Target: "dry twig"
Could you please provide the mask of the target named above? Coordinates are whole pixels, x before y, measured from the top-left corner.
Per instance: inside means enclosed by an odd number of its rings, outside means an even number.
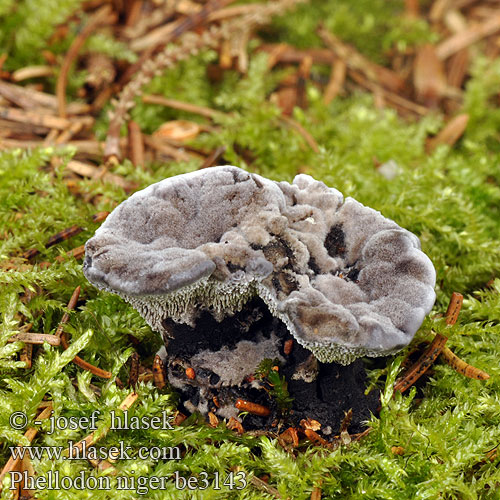
[[[439,355],[444,347],[445,344],[448,338],[440,334],[436,334],[435,338],[429,346],[415,363],[411,366],[400,380],[395,383],[394,391],[404,392],[416,382],[428,369],[432,365]]]
[[[461,50],[484,38],[495,34],[500,31],[500,13],[478,25],[475,25],[448,38],[436,46],[436,54],[440,59],[444,60]]]
[[[111,9],[110,5],[104,5],[90,18],[84,27],[73,41],[62,63],[56,87],[56,91],[58,106],[59,116],[63,118],[67,117],[66,100],[66,88],[69,70],[72,64],[89,35],[100,25],[107,20],[108,20],[111,13]]]
[[[136,166],[144,166],[145,162],[144,157],[144,142],[142,134],[139,126],[136,122],[131,120],[128,124],[129,144],[129,157],[132,163]]]
[[[282,498],[278,490],[257,477],[253,476],[250,480],[250,482],[254,487],[263,492],[270,495],[273,495],[274,497],[279,499]]]
[[[19,341],[23,342],[27,344],[36,344],[40,345],[46,342],[51,345],[56,346],[60,345],[60,338],[56,335],[44,334],[27,332],[23,332],[14,335],[9,338],[7,342],[15,342]]]

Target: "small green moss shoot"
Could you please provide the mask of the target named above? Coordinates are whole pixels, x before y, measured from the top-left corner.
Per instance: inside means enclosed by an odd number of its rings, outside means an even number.
[[[264,359],[259,365],[255,375],[261,380],[262,380],[270,396],[276,403],[281,412],[285,412],[291,409],[291,407],[293,400],[288,391],[288,384],[285,377],[279,374],[279,369],[280,363],[278,359]]]

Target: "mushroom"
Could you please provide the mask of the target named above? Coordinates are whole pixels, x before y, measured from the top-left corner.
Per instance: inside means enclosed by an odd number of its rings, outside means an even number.
[[[168,178],[134,194],[115,209],[85,246],[84,275],[97,287],[118,294],[138,310],[152,328],[169,336],[169,321],[194,326],[202,313],[208,313],[219,322],[238,313],[252,297],[259,296],[273,315],[284,323],[294,339],[323,363],[335,362],[346,365],[363,356],[384,356],[398,351],[409,343],[434,303],[435,270],[430,260],[420,249],[419,238],[377,212],[304,174],[296,176],[292,184],[273,181],[233,166],[220,166]],[[251,355],[252,367],[267,353],[267,357],[277,357],[276,339],[263,338],[261,349],[255,348]],[[220,351],[217,358],[203,352],[194,361],[206,367],[222,363],[229,353]],[[238,373],[218,375],[226,384],[232,384],[251,368],[247,363]]]

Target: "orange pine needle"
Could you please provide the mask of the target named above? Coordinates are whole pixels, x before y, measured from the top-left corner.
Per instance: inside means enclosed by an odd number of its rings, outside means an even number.
[[[245,411],[252,414],[259,416],[266,416],[270,415],[270,409],[262,405],[244,400],[238,399],[235,404],[236,408],[242,411]]]
[[[439,355],[444,347],[445,344],[448,338],[440,334],[436,334],[435,338],[429,346],[420,357],[408,370],[405,374],[404,377],[397,382],[394,387],[394,391],[398,391],[403,392],[416,382],[428,369]]]
[[[152,368],[153,374],[153,382],[156,387],[161,390],[166,386],[165,374],[164,373],[164,364],[160,356],[157,354],[154,359]]]
[[[469,378],[480,380],[486,380],[490,378],[490,375],[480,369],[468,364],[453,353],[450,349],[445,347],[441,353],[442,359],[456,371],[460,373]]]

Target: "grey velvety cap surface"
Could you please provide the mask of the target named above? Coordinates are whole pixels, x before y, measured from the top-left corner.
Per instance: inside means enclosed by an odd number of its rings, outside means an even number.
[[[320,361],[346,364],[363,355],[380,356],[395,352],[409,343],[434,303],[435,270],[430,260],[420,249],[420,242],[416,236],[374,210],[306,175],[297,175],[292,184],[272,181],[232,166],[211,168],[166,179],[134,194],[114,210],[86,245],[85,276],[96,286],[119,294],[133,305],[155,329],[161,331],[164,318],[193,325],[201,308],[208,309],[218,319],[236,312],[252,295],[259,295],[273,313],[282,320],[299,343],[313,352]]]

